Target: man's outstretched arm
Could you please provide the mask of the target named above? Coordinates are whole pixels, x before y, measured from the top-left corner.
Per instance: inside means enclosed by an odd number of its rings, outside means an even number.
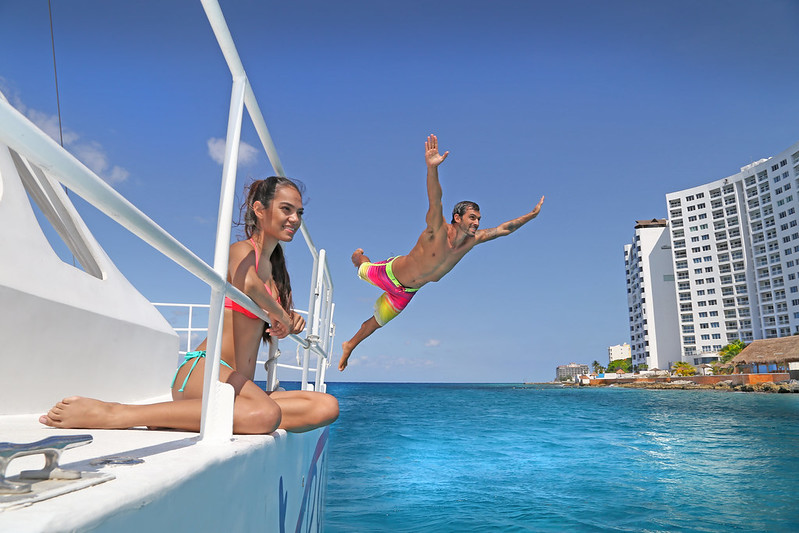
[[[478,231],[475,236],[477,243],[486,242],[512,233],[525,224],[536,217],[539,213],[544,201],[544,195],[540,200],[533,210],[526,214],[512,220],[506,222],[496,227]]]
[[[434,231],[440,228],[444,221],[442,199],[442,188],[439,181],[438,170],[438,166],[445,160],[448,155],[448,151],[443,154],[439,154],[437,141],[437,137],[431,133],[428,137],[425,143],[425,158],[427,169],[427,190],[429,202],[429,208],[426,217],[427,228]]]

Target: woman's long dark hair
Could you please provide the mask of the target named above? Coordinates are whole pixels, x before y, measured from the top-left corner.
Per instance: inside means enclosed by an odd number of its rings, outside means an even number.
[[[245,234],[249,240],[258,230],[258,221],[253,208],[254,202],[259,201],[266,209],[270,206],[278,188],[287,187],[293,187],[302,197],[303,191],[302,185],[284,177],[277,177],[273,176],[266,179],[253,181],[246,189],[246,201],[242,206],[242,216]],[[289,316],[292,316],[293,305],[290,278],[286,265],[285,257],[282,247],[282,243],[278,243],[270,257],[270,261],[272,268],[272,274],[278,293],[277,300]],[[265,331],[264,340],[268,340],[269,336]]]

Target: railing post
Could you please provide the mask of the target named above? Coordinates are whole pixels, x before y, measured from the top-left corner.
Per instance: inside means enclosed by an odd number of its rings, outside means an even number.
[[[277,375],[277,359],[280,355],[279,346],[278,348],[279,342],[277,338],[271,337],[269,343],[268,355],[266,363],[267,379],[266,388],[267,392],[272,392],[276,389],[278,384]]]
[[[228,440],[232,436],[233,418],[233,391],[230,385],[219,382],[219,370],[221,355],[221,337],[223,321],[225,286],[213,287],[209,312],[209,325],[204,383],[200,441],[217,441]],[[247,82],[246,77],[236,77],[233,81],[221,189],[214,261],[214,270],[222,281],[227,277],[232,216],[241,128],[244,108],[244,95]]]
[[[318,314],[316,305],[320,291],[319,282],[319,272],[323,265],[324,250],[321,250],[319,254],[315,255],[310,286],[310,291],[308,311],[308,318],[306,324],[306,337],[308,344],[303,351],[302,377],[301,382],[302,390],[307,390],[308,380],[309,361],[313,342],[318,338]]]
[[[324,350],[328,357],[324,357],[319,356],[317,361],[316,382],[316,389],[320,392],[326,392],[326,370],[328,366],[328,358],[332,354],[332,350],[334,334],[334,328],[332,324],[334,305],[331,303],[325,308],[329,310],[325,315],[325,321],[322,325],[325,329],[324,335],[320,337],[324,340],[323,345]],[[331,297],[331,289],[326,287],[325,294],[326,300],[329,301]]]
[[[186,352],[191,351],[191,338],[193,327],[193,305],[189,305],[188,314],[188,326],[187,337]]]

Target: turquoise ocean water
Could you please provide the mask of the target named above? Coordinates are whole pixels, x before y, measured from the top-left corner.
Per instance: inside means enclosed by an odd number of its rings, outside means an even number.
[[[538,531],[799,531],[799,395],[685,391],[636,390],[616,388],[563,388],[546,386],[431,384],[370,384],[330,383],[328,390],[340,400],[341,416],[331,429],[325,520],[325,532]]]

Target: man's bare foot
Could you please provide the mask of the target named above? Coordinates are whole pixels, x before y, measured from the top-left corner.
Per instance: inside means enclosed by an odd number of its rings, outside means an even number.
[[[48,426],[60,428],[103,429],[120,429],[128,427],[118,421],[119,404],[81,397],[70,397],[64,399],[39,418],[40,423]]]
[[[360,248],[354,251],[351,257],[353,263],[356,268],[359,268],[362,263],[366,262],[370,262],[370,259],[364,255],[364,250]]]
[[[351,353],[355,346],[348,342],[342,343],[342,348],[343,354],[340,360],[338,368],[341,372],[347,367],[349,358]]]

